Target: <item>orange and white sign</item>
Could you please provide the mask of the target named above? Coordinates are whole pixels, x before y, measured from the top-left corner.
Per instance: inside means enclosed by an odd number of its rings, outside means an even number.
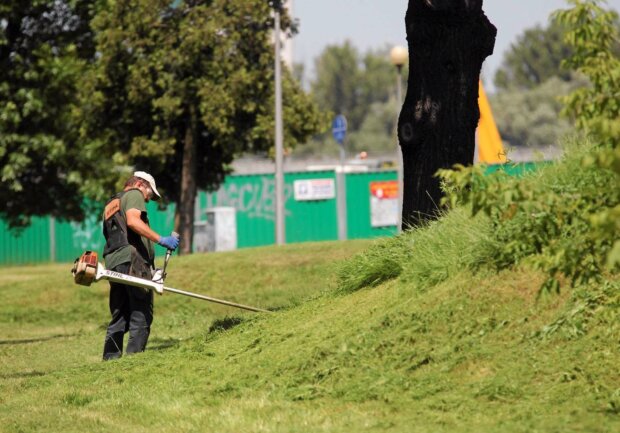
[[[378,181],[370,183],[371,195],[379,199],[391,199],[398,198],[398,181]]]
[[[371,227],[397,226],[398,222],[398,195],[398,181],[379,181],[370,183]]]

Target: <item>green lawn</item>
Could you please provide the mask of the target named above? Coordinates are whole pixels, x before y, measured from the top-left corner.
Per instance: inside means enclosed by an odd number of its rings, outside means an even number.
[[[100,361],[107,314],[107,283],[101,282],[88,288],[73,285],[68,265],[0,268],[0,362],[0,432],[358,432],[620,432],[620,334],[616,283],[539,297],[537,292],[543,277],[524,268],[498,273],[459,271],[429,288],[412,283],[410,274],[352,292],[338,290],[336,275],[343,268],[340,262],[374,244],[370,241],[349,241],[250,249],[229,253],[172,257],[167,284],[175,287],[274,310],[276,314],[256,314],[171,294],[156,298],[155,320],[147,352],[107,363]]]

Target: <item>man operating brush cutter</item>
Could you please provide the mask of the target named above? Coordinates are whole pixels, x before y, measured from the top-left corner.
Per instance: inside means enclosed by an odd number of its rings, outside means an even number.
[[[166,268],[171,254],[179,245],[179,236],[173,231],[170,236],[160,236],[150,228],[145,205],[151,198],[160,197],[152,176],[138,170],[126,183],[123,191],[112,197],[106,204],[103,217],[103,231],[106,241],[104,249],[105,266],[98,262],[98,254],[93,251],[87,251],[75,260],[71,271],[76,284],[88,286],[95,282],[105,279],[110,282],[110,309],[112,318],[107,329],[104,347],[103,360],[117,359],[122,355],[124,334],[129,332],[129,339],[126,350],[127,354],[144,351],[149,336],[153,315],[153,291],[161,295],[165,292],[178,294],[249,311],[271,313],[267,310],[165,286]],[[163,269],[154,269],[154,241],[167,249]]]
[[[106,268],[114,272],[144,279],[151,280],[155,272],[154,259],[154,242],[172,251],[178,247],[179,241],[178,235],[161,236],[150,228],[145,204],[150,200],[160,198],[154,179],[150,174],[138,170],[126,182],[123,191],[115,195],[106,203],[103,216],[103,232],[106,242],[103,253]],[[112,318],[107,329],[103,353],[103,360],[115,359],[122,356],[124,335],[129,331],[129,337],[126,349],[127,354],[144,351],[150,334],[150,328],[153,318],[153,292],[147,288],[126,284],[121,281],[110,281],[110,290],[109,305]]]

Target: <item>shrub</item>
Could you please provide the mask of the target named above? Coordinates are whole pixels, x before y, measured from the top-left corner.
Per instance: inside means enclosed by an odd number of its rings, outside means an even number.
[[[514,179],[501,172],[483,176],[481,167],[459,167],[455,170],[443,170],[440,174],[447,186],[448,194],[444,203],[454,206],[458,203],[470,206],[473,214],[483,213],[488,216],[497,241],[489,245],[493,250],[491,257],[497,269],[503,269],[521,262],[526,262],[547,273],[546,289],[559,289],[559,276],[563,275],[569,277],[573,286],[599,279],[607,266],[616,266],[610,258],[616,247],[617,229],[609,230],[606,225],[609,221],[601,217],[601,213],[616,209],[620,200],[620,190],[617,186],[618,177],[612,170],[587,161],[598,152],[593,144],[567,147],[564,160],[521,179]],[[601,218],[605,223],[596,223]]]

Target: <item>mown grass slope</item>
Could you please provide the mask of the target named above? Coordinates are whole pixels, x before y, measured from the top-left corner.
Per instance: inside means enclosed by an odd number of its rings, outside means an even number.
[[[170,266],[169,284],[264,307],[280,307],[274,315],[245,313],[171,294],[156,300],[156,319],[148,352],[109,363],[99,361],[106,318],[106,283],[86,288],[73,286],[67,265],[5,268],[0,271],[0,290],[4,301],[0,311],[2,382],[0,393],[1,432],[41,431],[170,431],[267,432],[436,431],[566,431],[611,432],[620,429],[617,310],[600,301],[618,288],[610,283],[598,291],[599,301],[586,291],[537,297],[542,277],[523,268],[495,275],[462,271],[431,288],[415,287],[402,278],[347,294],[337,290],[333,276],[339,261],[368,246],[369,242],[311,244],[249,250],[232,253],[174,258]]]

